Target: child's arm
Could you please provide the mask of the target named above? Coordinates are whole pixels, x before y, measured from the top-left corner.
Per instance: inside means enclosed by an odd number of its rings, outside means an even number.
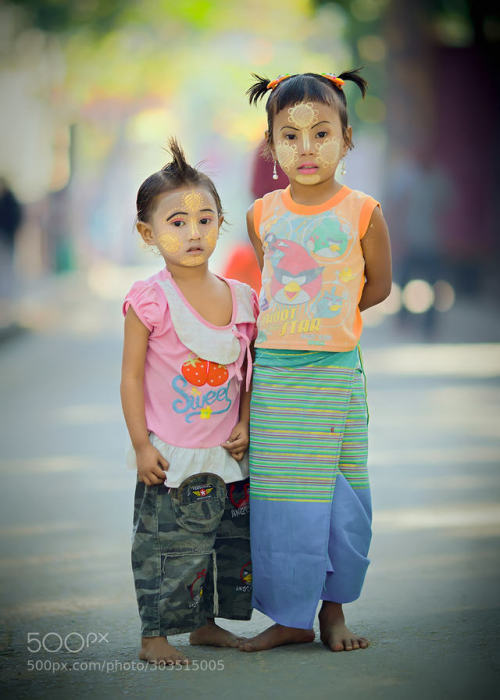
[[[248,391],[242,386],[240,401],[240,410],[239,421],[234,427],[228,439],[222,446],[230,453],[232,457],[238,461],[242,459],[249,445],[249,426],[250,410],[251,388]]]
[[[143,481],[147,486],[163,483],[167,477],[161,467],[168,469],[168,463],[156,448],[150,443],[146,422],[144,404],[144,367],[149,335],[149,331],[139,319],[133,309],[129,306],[125,319],[125,332],[122,368],[121,395],[123,411],[130,436],[136,455],[139,480]]]
[[[390,242],[387,225],[379,206],[374,209],[366,234],[361,240],[361,245],[365,262],[365,275],[366,279],[359,305],[360,312],[365,310],[383,301],[390,294],[392,281],[392,271]]]
[[[260,269],[262,270],[264,258],[264,254],[261,241],[255,230],[254,221],[254,204],[252,204],[247,211],[247,215],[246,215],[248,235],[256,254]]]

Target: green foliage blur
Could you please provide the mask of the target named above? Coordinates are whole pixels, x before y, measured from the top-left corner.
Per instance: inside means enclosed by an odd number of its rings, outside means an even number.
[[[83,26],[96,34],[102,34],[108,31],[118,24],[128,7],[134,3],[129,0],[100,0],[96,2],[89,0],[77,0],[77,2],[66,2],[59,0],[46,0],[42,2],[35,0],[10,0],[10,4],[23,10],[24,22],[29,25],[47,32],[58,33],[68,33]]]

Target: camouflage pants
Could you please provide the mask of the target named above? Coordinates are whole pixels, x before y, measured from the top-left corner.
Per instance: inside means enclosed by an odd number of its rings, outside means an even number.
[[[251,573],[249,529],[248,479],[228,484],[214,474],[206,473],[189,477],[176,489],[168,489],[163,484],[149,487],[138,481],[135,494],[132,564],[143,637],[160,636],[189,632],[205,624],[207,617],[220,617],[247,621],[251,616]]]

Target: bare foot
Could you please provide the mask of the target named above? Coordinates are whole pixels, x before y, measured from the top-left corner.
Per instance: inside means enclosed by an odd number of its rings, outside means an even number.
[[[189,663],[189,659],[179,652],[176,648],[169,644],[166,637],[142,637],[142,647],[139,653],[139,659],[154,663],[164,662],[168,665],[176,665],[180,664],[185,665]]]
[[[319,615],[321,641],[334,652],[343,651],[347,651],[368,648],[369,642],[365,637],[360,637],[349,630],[346,626],[341,604],[328,601],[324,601]]]
[[[191,645],[203,645],[221,647],[238,647],[243,638],[238,637],[232,633],[220,627],[213,621],[208,620],[207,624],[197,629],[190,634],[189,640]]]
[[[263,632],[247,641],[242,642],[239,647],[241,651],[250,652],[266,650],[282,645],[293,644],[308,643],[314,641],[314,631],[297,628],[286,627],[279,624],[274,624]]]

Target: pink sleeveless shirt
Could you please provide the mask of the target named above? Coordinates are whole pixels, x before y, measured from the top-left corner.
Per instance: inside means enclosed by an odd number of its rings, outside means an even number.
[[[320,205],[313,206],[297,204],[292,200],[289,189],[273,191],[254,203],[254,226],[263,246],[264,258],[256,347],[275,349],[318,350],[335,352],[353,350],[356,346],[362,331],[362,320],[358,305],[364,285],[364,260],[360,242],[367,230],[372,213],[378,202],[366,194],[343,186],[332,198]]]

